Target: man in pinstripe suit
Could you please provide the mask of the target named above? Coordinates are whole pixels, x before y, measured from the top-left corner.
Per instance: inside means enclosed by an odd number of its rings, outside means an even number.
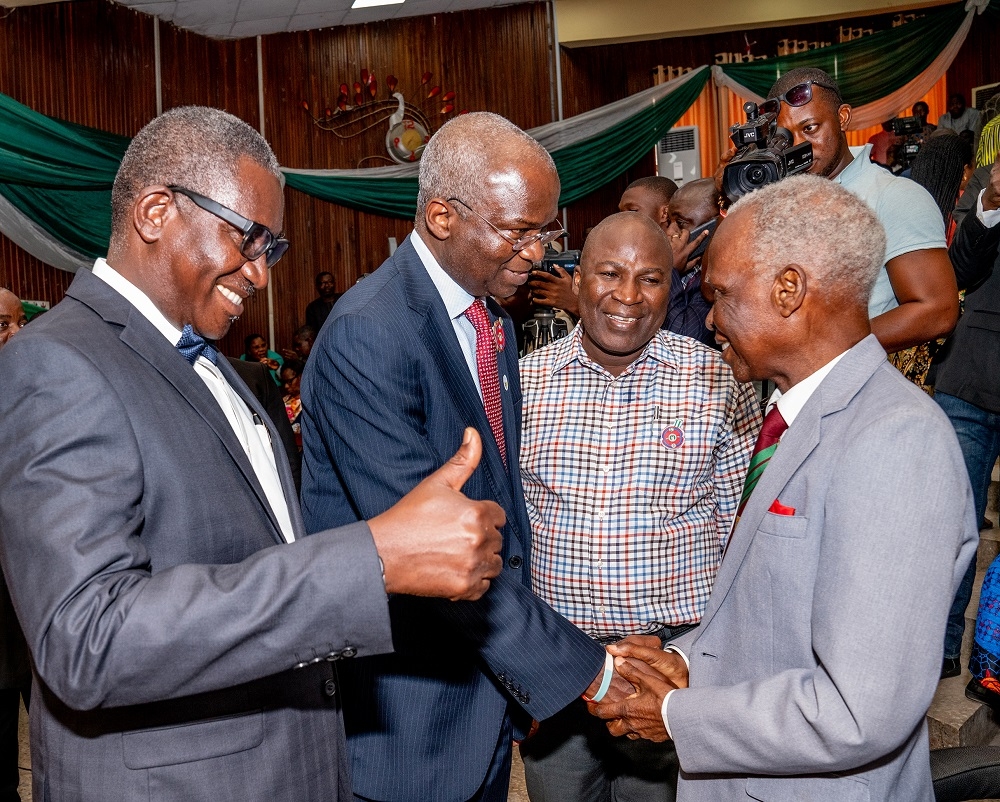
[[[506,801],[513,738],[524,737],[531,720],[548,718],[583,693],[602,696],[611,678],[604,649],[530,592],[530,531],[518,469],[521,398],[513,324],[489,296],[508,297],[527,279],[528,271],[562,229],[547,227],[556,216],[560,182],[550,157],[539,144],[501,117],[480,113],[461,116],[445,125],[430,142],[422,158],[415,231],[376,272],[342,296],[319,336],[303,381],[305,467],[303,478],[303,509],[310,527],[352,522],[386,508],[425,476],[457,442],[465,426],[476,426],[484,440],[483,461],[463,489],[472,498],[496,500],[505,509],[504,570],[480,602],[449,606],[398,597],[389,600],[395,657],[360,660],[341,673],[355,796],[361,799],[425,802]],[[630,688],[617,677],[610,692],[615,696]],[[478,325],[470,319],[485,299]]]

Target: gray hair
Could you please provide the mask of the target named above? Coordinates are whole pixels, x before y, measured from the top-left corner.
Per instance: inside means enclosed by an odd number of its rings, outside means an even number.
[[[423,152],[419,165],[419,186],[416,215],[418,224],[422,221],[427,203],[432,199],[456,197],[474,205],[482,198],[485,176],[498,165],[510,162],[518,164],[535,159],[557,175],[556,167],[550,155],[540,143],[505,118],[489,112],[475,112],[461,115],[447,122],[433,135]],[[464,215],[466,210],[460,209],[459,213]]]
[[[239,118],[215,108],[194,106],[186,106],[172,109],[155,118],[138,132],[126,152],[113,184],[112,195],[112,243],[119,243],[125,232],[134,202],[144,187],[177,184],[225,203],[234,201],[236,172],[241,158],[250,159],[284,183],[279,164],[271,148],[259,133]]]
[[[731,207],[729,215],[742,211],[754,219],[751,240],[742,246],[752,254],[757,273],[794,263],[808,269],[808,279],[825,296],[866,306],[878,273],[884,263],[886,244],[885,230],[875,214],[862,200],[835,182],[819,176],[801,175],[791,177],[748,194]]]

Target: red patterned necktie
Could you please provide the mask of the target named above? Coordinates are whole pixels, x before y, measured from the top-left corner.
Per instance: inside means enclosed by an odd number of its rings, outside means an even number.
[[[748,501],[751,495],[776,449],[781,437],[788,427],[775,404],[767,414],[764,419],[761,430],[754,446],[733,527],[726,545],[727,551],[732,539],[732,535]]]
[[[476,363],[485,411],[503,461],[506,467],[506,450],[503,429],[503,420],[499,381],[497,355],[497,343],[493,333],[485,303],[482,299],[476,299],[464,314],[474,327],[476,334]]]

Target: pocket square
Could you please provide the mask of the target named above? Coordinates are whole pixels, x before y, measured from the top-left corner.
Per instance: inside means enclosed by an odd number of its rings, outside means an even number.
[[[775,514],[787,516],[794,516],[795,512],[795,508],[786,506],[780,503],[778,499],[775,499],[768,511]]]

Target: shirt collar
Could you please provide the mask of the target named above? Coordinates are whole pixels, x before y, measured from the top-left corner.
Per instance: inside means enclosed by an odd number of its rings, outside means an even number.
[[[847,352],[846,350],[816,371],[790,388],[784,395],[777,388],[771,395],[767,405],[767,412],[776,404],[782,417],[789,427],[808,401],[811,396],[824,379]]]
[[[411,242],[420,260],[444,303],[447,312],[450,319],[454,320],[462,316],[475,300],[475,296],[471,295],[463,288],[442,268],[417,232],[413,231],[410,236]]]
[[[168,321],[147,295],[108,264],[104,258],[97,258],[93,270],[93,275],[102,280],[122,296],[160,332],[172,345],[176,345],[181,336],[181,330]]]
[[[586,352],[582,344],[583,326],[580,322],[569,337],[557,341],[552,347],[561,347],[562,352],[553,360],[552,369],[553,374],[565,368],[575,361],[588,368],[598,372],[609,373],[606,369],[590,357]],[[669,345],[670,333],[663,330],[658,330],[642,352],[620,375],[625,375],[633,371],[637,365],[646,359],[652,359],[674,369],[678,367],[678,361],[674,356]]]
[[[865,163],[870,161],[870,156],[872,145],[859,146],[861,147],[854,146],[848,147],[853,157],[852,161],[832,179],[838,183],[842,183],[846,178],[850,178],[861,172]]]

